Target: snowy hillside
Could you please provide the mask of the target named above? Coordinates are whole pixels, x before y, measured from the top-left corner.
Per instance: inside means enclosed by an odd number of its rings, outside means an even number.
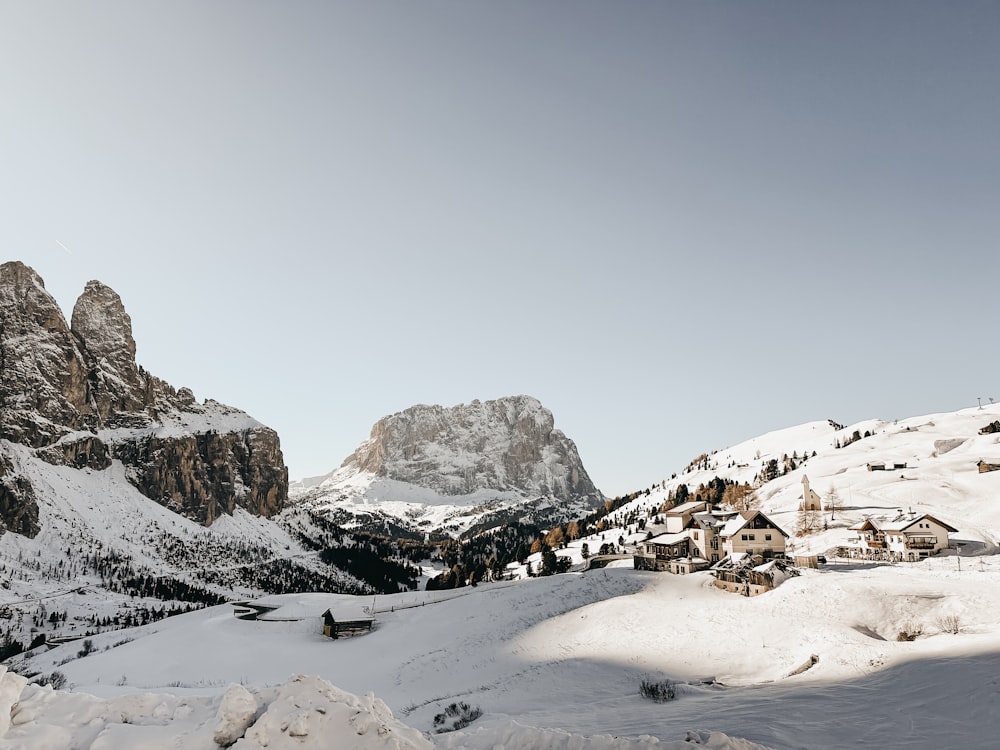
[[[771,463],[777,474],[757,489],[763,511],[791,534],[796,530],[803,491],[802,477],[807,475],[812,489],[825,499],[833,492],[839,499],[837,508],[822,515],[826,531],[792,539],[796,552],[822,552],[839,545],[852,535],[847,528],[867,518],[888,519],[903,514],[929,513],[959,529],[958,540],[964,542],[963,552],[993,552],[1000,537],[1000,506],[990,499],[1000,495],[1000,472],[979,473],[977,461],[1000,463],[1000,433],[979,434],[981,430],[1000,418],[1000,404],[891,421],[870,420],[840,428],[829,422],[813,422],[769,433],[730,447],[701,455],[682,471],[650,488],[611,515],[610,522],[645,516],[660,508],[669,495],[683,483],[692,494],[716,477],[757,485]],[[868,470],[868,465],[888,465],[886,470]],[[905,464],[906,468],[892,469],[893,464]]]
[[[790,527],[796,519],[804,472],[822,497],[834,487],[843,503],[825,514],[827,529],[792,538],[800,552],[836,549],[852,532],[846,527],[867,516],[927,511],[955,526],[962,552],[901,565],[837,559],[752,599],[716,590],[707,571],[684,576],[631,570],[627,558],[608,568],[450,590],[359,598],[317,594],[268,597],[260,602],[274,608],[261,622],[237,621],[230,606],[218,606],[127,631],[93,637],[91,652],[82,657],[78,642],[15,659],[18,670],[66,680],[73,694],[49,693],[27,686],[6,741],[27,745],[59,723],[68,738],[129,732],[157,748],[161,733],[207,738],[209,729],[223,724],[244,727],[269,715],[279,691],[295,692],[299,713],[271,724],[273,747],[284,747],[293,725],[313,732],[305,707],[318,701],[359,703],[318,683],[287,680],[297,673],[316,675],[353,694],[375,693],[404,724],[421,731],[430,748],[618,747],[837,748],[860,746],[887,748],[991,747],[1000,724],[994,689],[1000,661],[1000,555],[995,553],[1000,520],[1000,472],[979,473],[976,463],[1000,455],[1000,433],[979,432],[1000,417],[1000,406],[887,422],[871,421],[842,428],[823,421],[781,430],[708,455],[615,511],[601,531],[570,542],[557,552],[582,564],[582,546],[608,540],[638,542],[656,527],[656,509],[683,482],[693,492],[717,475],[750,482],[780,467],[758,490],[767,513]],[[334,641],[321,635],[322,612],[357,612],[364,607],[376,615],[371,633]],[[438,735],[450,707],[465,704],[472,722],[460,730]],[[642,682],[671,686],[675,698],[658,704],[639,695]],[[367,727],[392,724],[378,703],[367,697],[353,715],[376,715]],[[396,734],[376,733],[353,747],[389,747]],[[252,719],[224,707],[225,701],[255,706]],[[85,704],[94,722],[83,727],[74,707]],[[868,465],[904,464],[905,470],[869,470]],[[132,726],[119,724],[125,705]],[[245,684],[252,700],[233,687]]]
[[[333,587],[342,590],[365,590],[358,581],[325,565],[277,522],[255,516],[239,509],[207,528],[147,499],[126,480],[127,467],[116,461],[103,470],[54,466],[37,457],[30,448],[4,442],[4,449],[18,471],[34,487],[40,530],[33,538],[9,532],[0,536],[0,572],[4,576],[0,593],[0,627],[8,640],[26,644],[37,637],[68,638],[148,620],[179,609],[275,591]]]
[[[614,569],[466,589],[444,600],[439,592],[378,597],[373,633],[331,642],[320,634],[322,610],[346,606],[342,598],[271,597],[270,603],[287,602],[286,616],[312,616],[296,621],[245,622],[234,618],[231,606],[215,607],[121,634],[94,637],[94,653],[78,659],[78,643],[38,654],[26,666],[49,674],[58,669],[75,691],[105,697],[152,693],[177,695],[148,702],[200,706],[198,720],[215,724],[214,707],[231,682],[257,690],[283,684],[295,673],[315,674],[356,695],[374,692],[407,725],[431,733],[437,715],[456,702],[480,708],[483,716],[458,733],[432,737],[438,747],[494,748],[514,725],[581,734],[634,738],[626,747],[644,747],[643,734],[676,741],[692,730],[714,729],[774,748],[835,748],[859,745],[884,748],[982,747],[983,732],[997,728],[1000,717],[989,689],[1000,661],[997,653],[1000,563],[992,556],[959,573],[949,559],[909,566],[841,566],[808,573],[752,600],[711,588],[704,574],[681,576]],[[656,704],[638,695],[642,679],[674,681],[676,699]],[[45,736],[46,714],[30,713],[15,725],[16,737]],[[156,719],[148,708],[142,723],[169,725],[173,710]],[[117,732],[115,712],[103,707],[101,725]],[[922,630],[915,641],[896,641],[903,628]],[[958,633],[942,631],[949,615],[959,618]]]
[[[321,561],[320,536],[327,546],[339,543],[323,530],[311,538],[308,517],[297,516],[292,532],[273,521],[287,500],[287,473],[277,434],[244,412],[208,398],[199,403],[189,388],[175,389],[137,364],[131,319],[116,292],[98,281],[87,282],[68,322],[38,273],[21,262],[0,263],[0,633],[0,659],[47,639],[65,639],[155,620],[176,612],[237,597],[313,589],[367,591],[369,586]]]

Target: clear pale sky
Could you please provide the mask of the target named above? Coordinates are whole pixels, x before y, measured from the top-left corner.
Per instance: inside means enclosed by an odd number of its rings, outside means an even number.
[[[98,278],[119,292],[132,318],[140,364],[172,384],[244,409],[279,431],[292,477],[322,474],[340,464],[380,417],[420,402],[448,405],[523,393],[539,398],[577,445],[594,482],[609,496],[645,487],[682,468],[693,456],[775,429],[817,419],[897,418],[964,407],[1000,394],[997,294],[1000,259],[1000,4],[993,2],[651,2],[518,2],[0,2],[0,248],[38,270],[68,316],[87,279]]]

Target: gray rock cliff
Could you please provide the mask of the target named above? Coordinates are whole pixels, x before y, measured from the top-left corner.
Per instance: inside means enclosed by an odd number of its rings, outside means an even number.
[[[198,405],[189,389],[176,389],[137,366],[131,320],[116,292],[99,281],[89,281],[75,306],[69,326],[38,273],[17,261],[0,264],[0,438],[34,448],[37,456],[50,463],[97,470],[105,469],[113,458],[123,461],[133,484],[148,497],[206,524],[238,507],[266,517],[279,512],[287,499],[287,474],[276,433],[239,411],[211,401]],[[0,500],[0,520],[21,533],[38,533],[30,512],[17,510],[19,495],[27,505],[34,501],[7,464],[3,477],[4,493]]]
[[[381,419],[374,425],[369,439],[344,461],[341,469],[352,467],[382,477],[432,489],[444,495],[461,495],[484,489],[519,492],[526,495],[549,496],[568,501],[584,500],[596,505],[604,498],[589,478],[573,441],[554,426],[553,414],[536,399],[522,395],[449,407],[418,405]]]

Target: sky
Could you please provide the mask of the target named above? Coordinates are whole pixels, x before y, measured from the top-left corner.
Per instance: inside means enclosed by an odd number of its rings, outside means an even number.
[[[594,483],[610,497],[659,482],[698,454],[812,419],[891,419],[962,408],[1000,395],[995,306],[1000,256],[1000,6],[992,2],[651,2],[528,1],[482,2],[12,2],[0,0],[0,245],[4,260],[21,260],[36,269],[67,315],[88,279],[99,279],[119,292],[132,319],[139,364],[174,385],[243,409],[278,431],[292,478],[323,474],[342,463],[379,418],[418,403],[450,405],[523,393],[538,397],[577,446]]]

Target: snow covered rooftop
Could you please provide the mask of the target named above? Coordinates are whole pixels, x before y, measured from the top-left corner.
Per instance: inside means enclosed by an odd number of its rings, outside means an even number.
[[[684,515],[707,507],[707,503],[700,501],[689,501],[674,507],[669,510],[664,511],[663,515]]]
[[[744,513],[740,513],[727,521],[719,532],[721,537],[728,537],[737,533],[745,526],[752,516]]]
[[[642,542],[646,544],[672,545],[689,539],[689,534],[685,531],[674,533],[664,533],[656,536]]]
[[[693,520],[702,528],[719,528],[725,525],[727,521],[731,519],[736,512],[734,511],[707,511],[696,513],[692,516]]]

